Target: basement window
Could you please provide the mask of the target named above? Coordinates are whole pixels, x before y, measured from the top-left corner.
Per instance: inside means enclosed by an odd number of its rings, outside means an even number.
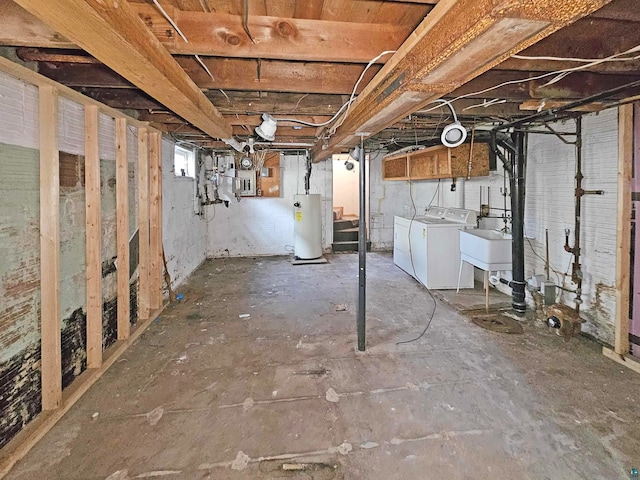
[[[195,178],[196,177],[195,160],[195,155],[194,151],[176,145],[174,155],[174,171],[176,176]]]

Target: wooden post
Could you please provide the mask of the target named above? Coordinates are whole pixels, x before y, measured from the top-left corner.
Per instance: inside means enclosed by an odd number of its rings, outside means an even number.
[[[60,268],[59,187],[58,115],[58,94],[55,88],[48,86],[40,86],[39,91],[40,193],[40,234],[41,256],[41,350],[42,406],[43,410],[52,410],[60,407],[62,396],[60,302],[59,298],[60,282],[59,272]]]
[[[148,143],[148,132],[147,128],[138,128],[138,214],[139,236],[139,274],[138,315],[141,320],[149,319],[150,314],[150,250],[149,209],[149,166]]]
[[[162,157],[162,141],[161,134],[157,132],[152,132],[149,136],[149,157],[150,219],[150,305],[151,309],[159,309],[162,305],[162,277],[163,271],[162,248],[162,171],[161,167]]]
[[[627,104],[619,107],[619,145],[617,210],[618,214],[617,222],[616,269],[616,305],[615,332],[615,352],[620,355],[626,355],[629,351],[629,312],[630,268],[631,214],[631,186],[633,162],[633,104]]]
[[[102,288],[101,249],[101,212],[100,167],[98,136],[98,108],[94,106],[85,106],[85,182],[86,204],[86,266],[87,324],[87,368],[99,368],[102,363]]]
[[[118,117],[115,121],[116,129],[116,214],[117,224],[116,228],[117,246],[117,337],[120,341],[130,337],[130,303],[129,232],[128,169],[127,142],[127,119]]]

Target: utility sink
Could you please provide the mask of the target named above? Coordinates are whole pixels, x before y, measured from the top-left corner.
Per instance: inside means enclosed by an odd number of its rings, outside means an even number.
[[[460,246],[461,260],[471,264],[485,271],[512,270],[512,238],[511,234],[495,230],[470,229],[460,231]]]

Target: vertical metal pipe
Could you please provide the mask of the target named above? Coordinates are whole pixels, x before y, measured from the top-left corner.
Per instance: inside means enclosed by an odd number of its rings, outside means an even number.
[[[518,314],[522,315],[526,310],[525,293],[524,250],[524,212],[525,190],[525,161],[526,157],[525,136],[525,132],[514,132],[514,142],[517,150],[512,163],[512,174],[510,178],[511,188],[512,234],[512,308]]]
[[[582,274],[580,262],[581,246],[580,242],[581,220],[581,199],[584,192],[582,185],[583,176],[582,171],[582,117],[576,117],[576,173],[575,178],[576,182],[575,193],[575,215],[574,238],[574,245],[573,249],[574,261],[572,271],[572,279],[576,284],[576,291],[575,306],[576,312],[579,312],[581,302],[582,284]]]
[[[359,198],[359,242],[358,246],[359,260],[359,294],[357,314],[357,347],[359,351],[364,351],[366,343],[366,246],[367,242],[366,229],[366,187],[364,139],[362,136],[361,139],[359,158],[359,181],[360,185]]]

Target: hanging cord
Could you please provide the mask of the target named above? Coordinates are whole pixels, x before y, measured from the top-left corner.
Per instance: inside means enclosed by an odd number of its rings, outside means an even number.
[[[355,102],[357,89],[367,70],[377,61],[384,56],[396,52],[395,50],[389,50],[381,53],[369,61],[368,63],[359,77],[354,86],[352,92],[348,101],[343,104],[333,117],[326,121],[321,123],[308,122],[292,118],[277,118],[278,121],[288,121],[314,127],[322,127],[330,124],[339,117],[342,112],[346,108],[344,115],[340,122],[331,129],[333,134],[338,127],[342,124],[348,113],[351,105],[354,100]]]

